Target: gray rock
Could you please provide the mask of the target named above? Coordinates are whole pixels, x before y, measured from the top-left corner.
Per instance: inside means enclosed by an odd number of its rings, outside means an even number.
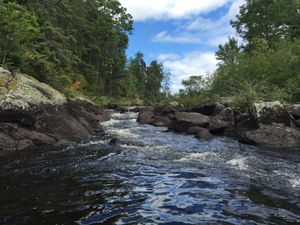
[[[252,114],[253,118],[257,120],[257,122],[261,125],[269,125],[273,123],[282,123],[286,125],[287,126],[292,126],[293,124],[293,120],[289,113],[287,111],[280,102],[276,101],[277,102],[269,102],[255,103],[253,106],[252,110]]]
[[[148,111],[143,111],[139,113],[137,120],[137,122],[141,123],[150,124],[153,120],[155,116],[154,112],[150,110],[146,110]]]
[[[168,117],[161,116],[157,116],[159,117],[155,117],[151,122],[151,125],[159,127],[168,127],[170,125],[171,121]]]
[[[190,123],[194,125],[197,125],[203,127],[207,127],[209,124],[211,120],[210,119],[208,116],[200,114],[201,113],[195,113],[181,112],[177,112],[175,115],[177,121],[179,122],[183,122]]]
[[[238,123],[249,118],[250,118],[250,114],[248,113],[240,113],[236,115],[235,118],[235,122]]]
[[[192,127],[187,130],[188,135],[189,134],[196,135],[197,134],[204,129],[206,128],[202,128],[197,126],[196,127]]]
[[[298,127],[300,127],[300,119],[299,119],[295,121],[295,125]]]
[[[0,150],[15,149],[21,149],[40,146],[55,146],[61,140],[66,140],[67,142],[79,140],[85,138],[94,133],[98,133],[103,131],[99,122],[109,119],[104,111],[88,101],[81,99],[71,100],[67,100],[65,96],[46,84],[41,83],[29,76],[16,72],[13,77],[7,77],[11,74],[0,67],[0,75],[4,79],[13,79],[13,85],[2,87],[1,91],[5,90],[0,96]]]
[[[204,127],[204,128],[209,126],[210,121],[211,121],[209,117],[201,114],[200,113],[180,112],[176,112],[175,117],[171,122],[169,129],[175,131],[180,132],[184,132],[188,130],[189,128],[197,126]]]
[[[153,111],[154,111],[155,115],[163,116],[166,115],[171,114],[175,114],[175,110],[176,112],[175,108],[169,105],[159,105],[155,107]]]
[[[42,107],[46,106],[51,107],[51,106],[55,107],[63,105],[67,103],[67,100],[65,96],[51,87],[45,84],[41,83],[35,79],[25,74],[18,73],[14,75],[13,81],[13,87],[3,87],[7,89],[4,94],[2,89],[2,95],[0,95],[0,113],[7,111],[11,112],[32,111],[38,111]],[[0,71],[0,76],[3,79],[10,79],[7,72],[2,68]]]
[[[197,106],[192,108],[191,111],[193,112],[197,112],[205,115],[214,116],[221,112],[223,109],[232,105],[232,100],[229,98],[221,98],[217,100],[211,100],[203,102]]]
[[[265,146],[284,147],[299,147],[300,145],[300,129],[288,127],[283,124],[278,124],[274,123],[270,125],[264,125],[259,128],[259,129],[243,132],[240,138],[241,142],[249,144],[253,144]]]
[[[195,137],[199,139],[209,140],[213,138],[213,135],[206,129],[201,129],[203,130],[199,131]]]
[[[287,107],[286,106],[286,110],[290,113],[288,114],[292,115],[295,120],[299,120],[300,118],[300,104],[293,104],[295,105],[291,105]]]
[[[227,121],[216,118],[212,118],[211,122],[208,128],[209,131],[213,134],[219,134],[224,132],[226,128],[231,128],[232,126],[229,121],[228,123]]]
[[[233,108],[228,107],[226,108],[225,108],[217,115],[211,118],[211,122],[208,128],[211,133],[215,134],[219,134],[224,133],[225,129],[232,128],[235,126],[235,119],[234,112]]]

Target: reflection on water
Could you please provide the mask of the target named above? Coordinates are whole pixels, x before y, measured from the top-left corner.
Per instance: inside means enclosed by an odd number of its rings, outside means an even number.
[[[209,142],[197,140],[190,136],[168,132],[163,128],[157,128],[146,125],[140,125],[135,122],[136,114],[132,113],[122,114],[112,113],[113,119],[102,124],[107,130],[107,136],[100,139],[95,137],[88,141],[65,149],[53,150],[48,149],[16,152],[0,157],[0,224],[52,224],[79,224],[83,225],[102,224],[295,224],[300,223],[300,154],[293,150],[275,151],[247,146],[225,138],[217,138]],[[109,146],[109,140],[114,137],[119,139],[119,146]]]

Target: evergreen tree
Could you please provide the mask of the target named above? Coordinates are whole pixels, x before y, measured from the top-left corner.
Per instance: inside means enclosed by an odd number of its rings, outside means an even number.
[[[145,87],[145,96],[150,100],[154,101],[158,101],[160,97],[161,91],[160,93],[162,81],[164,76],[163,65],[158,63],[156,60],[153,60],[147,68],[147,75]]]
[[[37,22],[37,18],[25,9],[16,3],[12,2],[5,2],[2,0],[0,0],[0,59],[0,63],[5,64],[12,64],[18,66],[23,61],[25,57],[31,57],[29,46],[31,42],[38,38],[39,34],[39,27]]]
[[[133,82],[135,87],[135,90],[138,96],[142,98],[144,97],[145,89],[145,84],[147,68],[146,64],[143,57],[144,57],[143,54],[144,53],[138,52],[135,54],[135,58],[130,61],[130,64],[128,70],[132,77]]]

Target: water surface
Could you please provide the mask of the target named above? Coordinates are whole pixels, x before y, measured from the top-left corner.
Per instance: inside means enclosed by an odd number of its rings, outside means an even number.
[[[120,114],[112,112],[112,120],[102,124],[107,131],[107,137],[94,137],[80,144],[63,149],[44,149],[14,152],[0,156],[0,224],[26,224],[30,225],[77,224],[81,225],[104,224],[272,224],[300,224],[300,159],[299,150],[279,149],[264,149],[240,144],[236,141],[225,138],[216,138],[210,141],[199,141],[191,136],[169,132],[164,129],[136,123],[137,114],[133,113]],[[119,144],[113,147],[108,144],[111,138],[119,138]]]

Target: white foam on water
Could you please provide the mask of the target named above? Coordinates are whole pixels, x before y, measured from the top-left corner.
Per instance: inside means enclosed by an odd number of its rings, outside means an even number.
[[[289,181],[291,184],[293,188],[300,188],[300,176],[297,177],[293,179],[290,179]]]
[[[278,175],[285,179],[286,180],[291,184],[293,188],[300,188],[300,175],[290,172],[287,172],[278,170],[274,170],[273,172]]]
[[[206,161],[219,159],[219,158],[218,154],[217,154],[213,152],[204,152],[200,153],[191,153],[176,161],[180,161],[183,162],[195,160],[198,161]]]
[[[109,159],[117,154],[115,153],[111,153],[107,155],[102,157],[99,159],[100,161],[104,160]]]
[[[117,124],[121,122],[120,120],[110,119],[110,120],[102,122],[101,123],[102,126],[106,127],[110,127]]]
[[[108,131],[113,135],[114,135],[125,138],[131,138],[138,139],[138,136],[135,134],[129,129],[115,129]]]
[[[248,158],[246,157],[244,158],[235,158],[226,162],[228,164],[234,167],[235,168],[237,168],[241,170],[246,170],[250,167],[247,164],[247,160]]]

